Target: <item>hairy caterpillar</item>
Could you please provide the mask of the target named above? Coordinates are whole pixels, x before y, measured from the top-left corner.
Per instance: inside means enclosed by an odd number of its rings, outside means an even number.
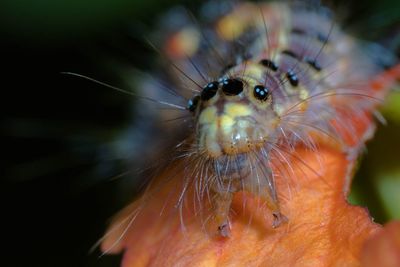
[[[341,31],[325,8],[302,2],[289,3],[240,3],[203,28],[192,22],[172,34],[164,47],[170,63],[170,80],[178,89],[181,103],[161,103],[178,109],[179,116],[184,118],[182,129],[185,138],[175,148],[176,154],[169,163],[167,179],[163,181],[156,181],[128,213],[123,213],[110,230],[123,229],[113,245],[121,242],[130,227],[146,227],[142,224],[134,225],[143,209],[153,209],[147,205],[150,198],[164,198],[165,203],[161,212],[165,209],[177,209],[182,226],[193,217],[201,217],[199,227],[205,227],[209,233],[229,238],[230,230],[231,203],[236,193],[247,192],[252,196],[261,200],[260,209],[265,205],[272,215],[272,226],[277,227],[291,218],[280,211],[279,196],[275,184],[292,176],[291,165],[298,164],[309,167],[301,158],[296,158],[295,147],[300,145],[314,151],[320,143],[328,143],[339,148],[350,157],[357,156],[361,148],[355,145],[354,127],[349,122],[348,117],[356,116],[363,120],[369,120],[367,114],[376,108],[378,100],[384,98],[385,90],[378,90],[371,85],[371,79],[382,71],[384,66],[367,55],[367,50],[355,39]],[[169,192],[158,193],[170,182],[173,186]],[[211,12],[215,4],[209,4],[205,10]],[[368,139],[372,133],[372,128],[363,139]]]

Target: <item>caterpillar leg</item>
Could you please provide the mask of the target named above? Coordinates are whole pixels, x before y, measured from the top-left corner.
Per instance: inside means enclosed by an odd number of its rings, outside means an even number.
[[[223,192],[215,192],[214,199],[213,198],[214,210],[214,220],[216,224],[217,228],[219,234],[224,237],[228,237],[230,236],[229,213],[233,197],[233,192],[225,191]]]
[[[262,202],[266,204],[267,207],[271,212],[273,216],[273,220],[272,227],[275,228],[288,221],[287,217],[281,213],[274,182],[270,177],[266,177],[262,178],[257,175],[253,175],[245,185],[245,190],[250,193],[254,196],[259,198]]]

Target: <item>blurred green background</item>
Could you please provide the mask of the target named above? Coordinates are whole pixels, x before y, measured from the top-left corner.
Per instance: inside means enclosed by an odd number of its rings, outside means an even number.
[[[1,86],[3,90],[1,120],[2,149],[3,155],[1,177],[2,219],[5,223],[2,239],[7,255],[0,259],[2,266],[118,266],[119,256],[98,258],[98,253],[88,253],[89,249],[103,233],[108,219],[125,204],[130,197],[121,194],[120,179],[109,179],[128,168],[127,162],[114,156],[112,149],[117,139],[136,120],[132,109],[133,101],[127,96],[87,81],[59,75],[63,71],[71,71],[87,75],[123,88],[130,88],[122,68],[129,66],[145,70],[151,69],[157,55],[145,43],[144,39],[154,30],[161,15],[171,6],[182,4],[195,12],[201,1],[116,0],[112,1],[98,0],[57,0],[2,0],[0,11],[0,36],[2,75]],[[400,216],[400,93],[393,93],[382,111],[389,123],[385,126],[380,125],[376,136],[370,143],[361,163],[352,189],[351,202],[367,206],[375,220],[382,223]],[[342,13],[348,29],[361,38],[381,41],[399,52],[400,42],[400,2],[393,0],[375,1],[371,0],[329,1]],[[133,179],[129,175],[122,179]]]

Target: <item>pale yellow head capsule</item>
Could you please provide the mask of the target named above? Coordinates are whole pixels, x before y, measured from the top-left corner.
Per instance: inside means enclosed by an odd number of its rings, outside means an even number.
[[[248,152],[258,147],[262,147],[269,136],[277,117],[271,106],[271,93],[267,87],[261,84],[258,80],[250,78],[243,79],[237,74],[237,78],[228,78],[222,79],[218,82],[212,82],[206,85],[203,89],[200,96],[196,98],[196,107],[191,111],[195,112],[197,143],[199,150],[214,158],[224,155],[233,155]],[[251,67],[249,67],[248,72],[251,71]]]

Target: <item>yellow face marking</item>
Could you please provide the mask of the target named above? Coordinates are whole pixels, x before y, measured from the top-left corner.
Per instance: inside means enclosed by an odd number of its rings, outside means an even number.
[[[206,144],[205,144],[209,149],[212,154],[218,154],[218,153],[220,150],[219,144],[217,142],[217,126],[216,121],[215,123],[209,126],[207,130]]]
[[[231,116],[227,115],[222,115],[220,118],[220,125],[225,135],[228,135],[231,131],[232,133],[232,128],[235,122],[235,121]]]
[[[200,131],[201,134],[199,146],[203,147],[207,147],[209,154],[214,157],[217,157],[221,155],[221,149],[218,143],[218,139],[217,135],[218,129],[218,122],[217,109],[214,107],[208,107],[202,111],[199,118],[199,123],[202,128]]]
[[[202,124],[211,124],[216,122],[217,118],[217,111],[216,107],[206,107],[201,113],[199,119],[199,123]]]
[[[276,104],[274,107],[274,109],[277,115],[280,116],[285,112],[283,111],[285,111],[283,106],[281,105]]]
[[[242,104],[234,103],[229,103],[225,105],[224,112],[227,116],[229,116],[233,118],[243,116],[248,116],[252,114],[252,109],[248,106]]]
[[[247,76],[256,77],[262,77],[264,73],[264,69],[260,66],[257,64],[248,64],[246,67],[245,75]]]
[[[304,100],[308,98],[309,97],[309,93],[307,89],[303,87],[300,88],[299,96],[301,100]]]
[[[235,124],[238,123],[239,128],[237,132],[239,138],[247,135],[246,131],[248,124],[239,119],[241,117],[252,115],[252,109],[243,104],[233,103],[227,103],[224,107],[224,111],[222,115],[218,115],[216,107],[212,106],[205,108],[201,113],[199,117],[200,130],[201,136],[199,146],[207,148],[208,154],[213,157],[217,157],[221,155],[223,150],[226,152],[226,147],[222,148],[220,142],[227,143],[231,142],[231,137],[234,132]]]

